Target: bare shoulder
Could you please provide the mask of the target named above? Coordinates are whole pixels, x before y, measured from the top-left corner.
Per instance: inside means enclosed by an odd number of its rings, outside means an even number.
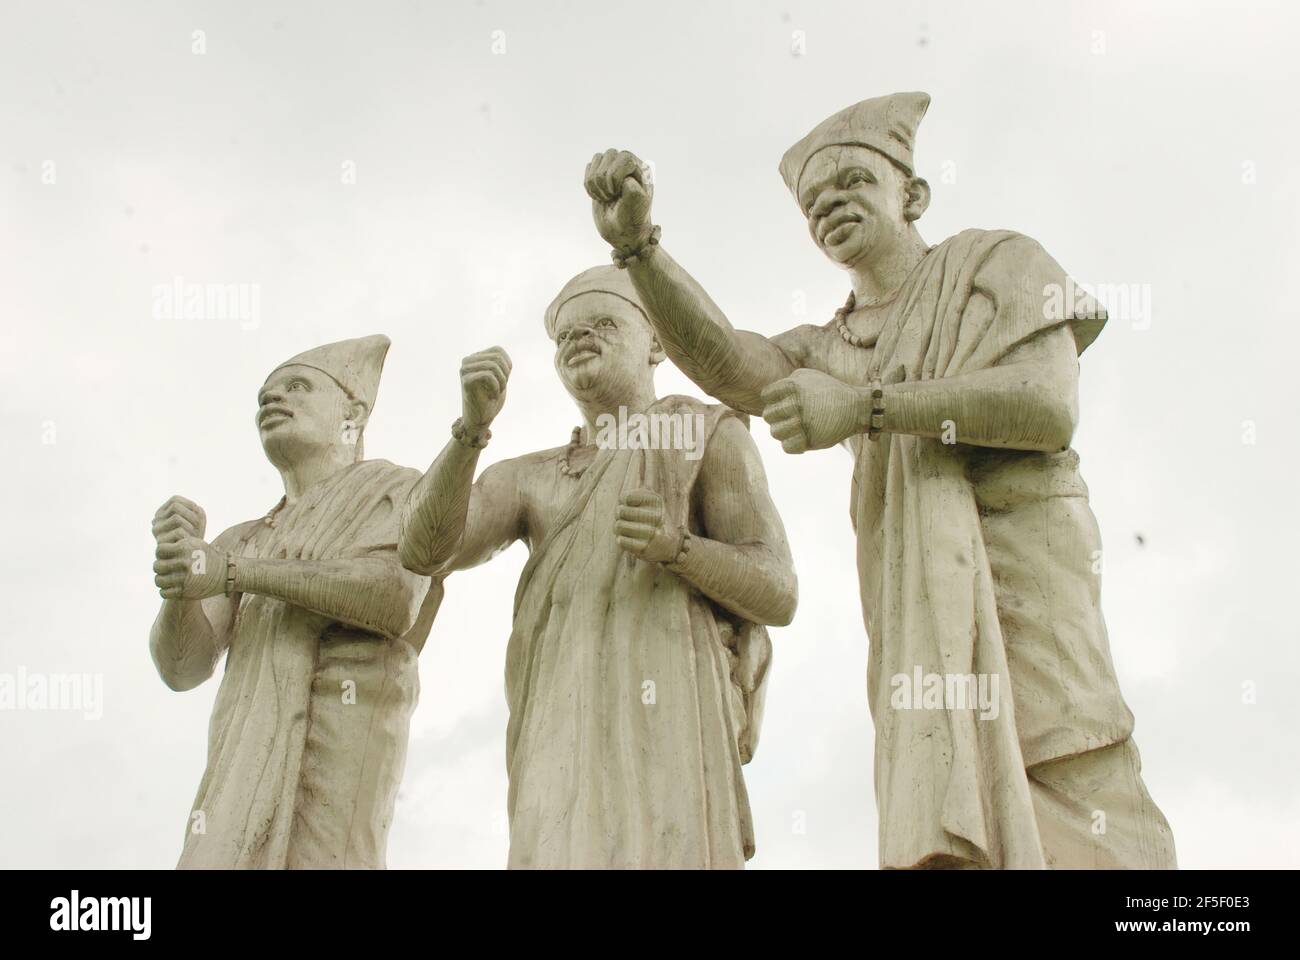
[[[832,333],[831,324],[823,324],[821,328],[814,324],[803,324],[784,333],[778,333],[771,339],[796,367],[810,367],[809,359],[814,359],[826,352],[824,345],[828,333]]]
[[[834,328],[834,320],[822,325],[804,324],[770,338],[772,342],[784,353],[795,368],[825,369],[827,363],[828,345],[838,338],[838,333]]]
[[[764,476],[761,458],[756,444],[748,428],[747,420],[738,415],[726,415],[719,421],[706,448],[701,466],[701,478],[706,484],[723,483],[731,486],[746,487],[756,479]]]
[[[517,478],[534,473],[545,468],[561,459],[568,447],[557,447],[533,452],[509,459],[498,461],[485,469],[481,475],[485,480],[489,474],[497,478],[513,477]]]

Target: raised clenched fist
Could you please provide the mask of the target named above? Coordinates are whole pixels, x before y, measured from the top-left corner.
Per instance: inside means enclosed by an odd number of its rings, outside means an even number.
[[[598,231],[604,240],[618,253],[625,254],[640,249],[650,237],[653,227],[650,218],[653,188],[648,166],[630,152],[611,149],[594,156],[586,168],[584,183],[587,192],[592,198],[593,217]]]
[[[462,423],[471,434],[489,426],[499,413],[504,403],[507,383],[512,367],[511,361],[505,350],[499,347],[493,347],[463,358],[461,369],[462,405]]]

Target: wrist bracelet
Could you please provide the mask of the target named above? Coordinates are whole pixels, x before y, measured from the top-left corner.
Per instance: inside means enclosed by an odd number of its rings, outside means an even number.
[[[232,595],[234,591],[236,575],[236,563],[233,554],[226,554],[226,566],[225,595],[228,597]]]
[[[491,431],[485,426],[472,436],[468,435],[462,418],[457,418],[452,425],[451,432],[454,439],[461,444],[472,449],[483,449],[491,438]]]
[[[872,404],[867,432],[868,440],[877,441],[884,427],[884,416],[885,412],[882,386],[879,381],[874,381],[871,387],[871,398]]]
[[[614,263],[619,269],[626,269],[628,263],[639,258],[650,248],[659,244],[661,228],[655,224],[646,240],[640,245],[629,252],[611,251],[611,256]]]
[[[677,566],[683,561],[689,552],[691,537],[689,532],[684,532],[678,548],[673,558],[665,563],[666,566]]]

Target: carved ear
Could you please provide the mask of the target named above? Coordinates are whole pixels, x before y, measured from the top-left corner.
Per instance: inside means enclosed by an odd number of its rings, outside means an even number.
[[[906,196],[903,211],[904,219],[909,222],[919,219],[928,207],[931,194],[929,185],[925,179],[918,177],[913,177],[908,180],[906,187]]]
[[[354,461],[358,462],[364,459],[363,432],[369,416],[369,408],[365,402],[357,399],[349,398],[345,408],[345,427],[342,434],[345,443],[352,445],[354,449],[353,454]]]
[[[666,354],[656,336],[652,338],[649,361],[652,366],[656,366],[666,359]]]
[[[364,401],[357,399],[349,399],[346,406],[346,419],[355,426],[357,430],[362,429],[368,421],[369,409],[367,405]]]

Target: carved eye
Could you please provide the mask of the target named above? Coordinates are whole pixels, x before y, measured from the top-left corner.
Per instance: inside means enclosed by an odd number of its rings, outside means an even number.
[[[293,380],[288,384],[287,390],[291,391],[305,388],[306,385],[304,381],[300,380]]]
[[[872,182],[871,178],[861,170],[851,172],[847,179],[846,186],[852,186],[861,183],[868,183]]]
[[[569,335],[569,331],[561,331],[557,336],[557,343],[563,343],[568,339]]]
[[[612,318],[604,317],[599,322],[599,326],[608,328],[612,328],[616,326],[615,322]]]

